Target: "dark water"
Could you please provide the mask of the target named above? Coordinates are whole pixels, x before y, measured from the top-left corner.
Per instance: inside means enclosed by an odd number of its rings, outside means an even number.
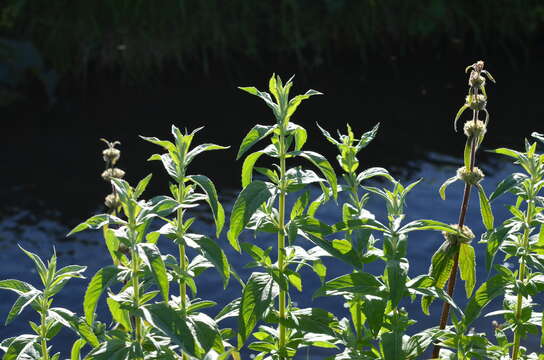
[[[2,132],[7,135],[0,144],[4,169],[0,184],[0,278],[15,278],[39,285],[31,261],[16,247],[17,243],[43,257],[49,257],[54,245],[61,265],[78,264],[89,266],[86,274],[89,279],[100,267],[110,264],[109,257],[99,232],[86,232],[67,240],[65,235],[73,226],[92,215],[103,211],[102,199],[110,189],[100,178],[102,168],[100,137],[122,141],[120,167],[127,171],[127,179],[133,184],[151,171],[155,174],[146,196],[166,193],[168,180],[158,163],[146,163],[145,159],[159,149],[138,139],[139,134],[169,139],[170,123],[191,129],[203,125],[207,126],[195,139],[195,143],[210,142],[233,146],[228,151],[206,153],[192,164],[191,173],[205,173],[217,183],[226,211],[232,207],[234,193],[238,191],[241,162],[234,162],[238,144],[254,123],[272,123],[268,108],[257,99],[236,90],[236,85],[254,85],[264,89],[268,74],[277,68],[249,72],[243,76],[228,76],[212,79],[176,79],[144,89],[96,83],[87,94],[67,92],[55,105],[40,107],[24,104],[2,111]],[[455,184],[448,189],[446,202],[439,199],[438,188],[461,164],[464,136],[452,132],[452,120],[466,93],[466,80],[462,68],[475,60],[467,55],[467,59],[455,59],[444,64],[415,62],[391,67],[380,66],[362,71],[337,70],[325,76],[301,76],[295,80],[295,92],[304,92],[308,87],[323,91],[327,95],[310,99],[302,105],[293,120],[307,128],[309,133],[307,149],[322,152],[332,161],[336,152],[318,133],[315,122],[330,130],[342,129],[348,121],[359,135],[381,121],[379,136],[360,156],[361,167],[381,166],[389,168],[406,183],[422,177],[424,181],[414,189],[408,199],[408,221],[425,217],[455,224],[463,186]],[[499,83],[488,87],[491,122],[483,149],[505,146],[520,148],[531,131],[544,132],[539,122],[544,116],[544,111],[540,104],[543,87],[542,73],[531,73],[531,67],[513,71],[505,62],[490,63],[489,68]],[[438,232],[411,233],[409,240],[410,276],[426,273],[432,255],[443,240]],[[198,281],[200,298],[216,300],[220,305],[210,311],[215,314],[221,307],[240,294],[240,287],[234,282],[223,292],[220,278],[210,269]],[[304,273],[304,294],[292,294],[300,307],[322,307],[341,317],[347,315],[340,298],[318,298],[312,302],[310,296],[320,283],[312,273]],[[482,151],[478,158],[487,175],[483,185],[489,191],[513,170],[512,165]],[[54,306],[62,306],[81,314],[83,293],[88,280],[73,279],[55,300]],[[425,317],[416,302],[404,304],[418,323],[409,329],[412,333],[435,325],[441,305],[436,301],[431,308],[432,318]],[[13,323],[0,329],[1,339],[28,331],[27,321],[34,318],[31,310],[27,310]],[[246,280],[252,270],[242,268],[249,258],[232,251],[223,234],[220,241],[234,267]],[[478,237],[483,232],[477,199],[473,194],[467,223]],[[64,329],[54,341],[55,348],[67,356],[73,336]],[[487,278],[484,268],[484,246],[476,244],[479,284]],[[241,240],[274,247],[275,239],[244,233]],[[337,262],[328,261],[328,279],[349,272],[349,268]],[[3,291],[0,300],[0,317],[6,317],[15,297]],[[331,202],[319,212],[323,220],[330,223],[336,220],[338,209]],[[494,204],[496,225],[508,217],[503,201],[512,201],[506,197]],[[194,232],[213,233],[209,217],[204,215],[194,226]],[[372,197],[368,208],[383,218],[384,204]],[[490,332],[491,319],[482,317],[475,324],[478,331]],[[162,253],[178,253],[173,245],[166,240],[160,239]],[[103,303],[98,309],[101,321],[110,322]],[[366,270],[382,274],[383,266],[378,262]],[[461,284],[457,288],[457,299],[463,304],[464,290]],[[324,352],[312,349],[310,357],[318,359]],[[537,349],[537,338],[531,338],[528,344],[533,350]],[[495,303],[488,310],[495,309],[501,304]]]

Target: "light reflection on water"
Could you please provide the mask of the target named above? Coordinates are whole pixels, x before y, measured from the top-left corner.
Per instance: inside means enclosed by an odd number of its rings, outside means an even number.
[[[78,264],[87,266],[86,276],[90,278],[100,268],[111,262],[100,231],[89,231],[78,234],[71,240],[64,239],[69,230],[62,222],[58,212],[37,215],[28,209],[12,209],[4,212],[5,216],[0,222],[0,279],[14,278],[26,281],[38,286],[36,274],[31,262],[14,244],[18,244],[46,258],[50,256],[54,247],[59,257],[59,266]],[[408,197],[406,221],[426,218],[438,220],[448,223],[456,223],[458,214],[463,185],[458,181],[447,189],[447,198],[444,202],[439,198],[438,189],[442,182],[453,175],[459,163],[456,159],[430,154],[431,162],[419,164],[418,174],[402,182],[407,183],[423,177],[422,183],[416,186]],[[443,240],[439,232],[411,232],[408,247],[410,266],[409,273],[411,277],[427,272],[431,256]],[[233,280],[223,292],[220,278],[213,270],[209,270],[198,279],[198,297],[215,300],[220,304],[210,312],[215,315],[221,307],[240,295],[240,286]],[[340,317],[348,315],[341,298],[318,298],[312,301],[310,297],[320,284],[317,276],[302,269],[304,296],[294,291],[292,295],[300,307],[312,306],[325,308]],[[467,224],[477,236],[475,240],[478,285],[488,277],[485,271],[485,246],[476,242],[484,230],[481,222],[477,197],[474,192],[469,206]],[[88,280],[72,279],[56,299],[53,306],[62,306],[82,315],[81,301]],[[412,304],[408,302],[402,304],[418,322],[409,329],[413,333],[434,325],[440,311],[440,303],[436,300],[431,306],[431,318],[424,316],[417,301]],[[10,325],[0,327],[0,339],[29,331],[28,320],[35,320],[32,310],[26,309],[20,317]],[[226,251],[230,262],[242,278],[246,279],[253,269],[244,269],[243,265],[249,261],[249,257],[235,252],[228,244],[224,232],[219,241]],[[517,169],[505,162],[500,162],[482,183],[490,193],[499,181]],[[54,349],[67,356],[74,337],[69,331],[64,330],[53,341]],[[503,203],[512,201],[512,197],[505,196],[493,205],[496,226],[509,216]],[[347,265],[326,258],[329,279],[351,271]],[[318,214],[326,223],[337,221],[338,206],[329,201]],[[241,241],[254,241],[262,247],[275,246],[274,236],[260,236],[255,240],[252,233],[246,232],[241,235]],[[3,291],[0,306],[0,317],[4,319],[16,297]],[[383,203],[372,196],[367,207],[382,220],[385,212]],[[204,221],[195,221],[193,232],[213,234],[207,214]],[[490,324],[494,318],[481,318],[474,325],[478,331],[484,331],[493,340]],[[159,243],[162,253],[177,254],[177,250],[169,240],[161,239]],[[381,275],[384,264],[377,262],[368,266],[366,271]],[[103,302],[98,309],[100,319],[108,323],[110,319],[107,314],[106,307]],[[456,294],[460,305],[464,305],[464,287],[459,283]],[[233,194],[223,198],[225,210],[229,211],[233,203]],[[310,350],[311,358],[316,359],[323,357],[326,353],[318,349]],[[530,339],[530,348],[536,349],[539,340],[535,337]],[[489,312],[500,306],[500,301],[496,301],[485,310]],[[221,324],[225,326],[235,326],[232,321]],[[301,351],[301,358],[305,358],[306,351]],[[517,263],[510,263],[512,268],[517,267]]]

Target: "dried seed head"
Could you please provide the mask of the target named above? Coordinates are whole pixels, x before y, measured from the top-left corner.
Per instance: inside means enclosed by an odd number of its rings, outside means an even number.
[[[471,120],[465,123],[464,128],[464,133],[468,138],[473,137],[473,136],[477,138],[486,134],[486,126],[484,122],[480,120],[475,121]]]
[[[482,94],[477,94],[479,95],[468,95],[466,98],[466,104],[473,110],[483,110],[485,109],[487,104],[487,100],[486,96]]]
[[[120,156],[120,150],[113,148],[109,148],[102,151],[104,161],[113,165],[117,162]]]
[[[473,65],[473,69],[477,72],[479,73],[483,70],[484,66],[484,62],[481,60],[477,62]]]
[[[457,170],[457,177],[461,180],[465,182],[467,184],[473,186],[477,185],[484,177],[485,176],[481,170],[477,167],[474,167],[472,171],[468,170],[465,166],[461,167]]]
[[[463,226],[461,231],[459,231],[459,226],[456,224],[452,224],[451,226],[457,229],[457,233],[453,233],[445,232],[442,233],[447,242],[454,244],[461,243],[470,243],[475,236],[474,234],[469,227],[465,225]]]
[[[110,168],[101,173],[103,174],[101,175],[103,179],[109,182],[113,178],[115,178],[120,179],[124,177],[125,173],[124,171],[118,168]]]
[[[110,209],[119,207],[120,204],[119,197],[117,194],[111,194],[107,195],[104,202],[107,207],[110,208]]]
[[[472,71],[469,77],[469,86],[473,87],[474,88],[480,88],[480,87],[485,85],[485,78],[475,71]]]

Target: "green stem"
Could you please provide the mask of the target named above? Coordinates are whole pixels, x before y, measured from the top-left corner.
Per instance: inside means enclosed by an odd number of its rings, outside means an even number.
[[[179,208],[177,211],[178,235],[180,242],[179,247],[178,245],[180,264],[180,274],[187,274],[187,265],[186,256],[185,245],[182,244],[183,230],[183,209]],[[181,277],[179,280],[180,304],[180,309],[185,313],[187,306],[186,297],[187,299],[187,289],[185,280]],[[183,203],[184,199],[185,189],[185,184],[183,179],[182,181],[178,186],[178,202]],[[183,353],[182,358],[184,360],[188,360],[187,354]],[[181,178],[184,179],[184,176]]]
[[[133,293],[134,291],[133,298],[133,305],[135,309],[138,309],[140,304],[139,283],[139,278],[138,273],[139,265],[137,253],[134,245],[131,250],[132,266],[132,277]],[[139,316],[135,316],[135,340],[138,344],[142,345],[141,320]]]
[[[527,200],[527,216],[526,221],[525,228],[522,241],[522,245],[525,254],[527,250],[529,242],[530,229],[530,225],[532,221],[533,214],[533,209],[534,205],[532,200]],[[517,360],[519,355],[519,351],[521,338],[521,334],[519,330],[519,326],[517,326],[514,331],[514,343],[512,353],[512,360]],[[515,314],[516,322],[520,322],[522,313],[522,309],[523,297],[521,293],[518,293],[517,298],[516,310]],[[526,265],[525,260],[525,256],[523,256],[520,263],[519,268],[519,275],[518,279],[520,283],[524,283],[525,279]]]
[[[285,184],[286,162],[285,135],[283,124],[280,129],[279,153],[280,161],[280,186],[279,209],[279,217],[278,248],[278,264],[280,275],[280,277],[284,270],[285,234]],[[280,319],[279,326],[279,347],[281,352],[280,356],[280,360],[285,360],[284,353],[286,342],[286,330],[284,322],[286,318],[286,291],[280,288],[279,301],[279,315]]]
[[[47,346],[47,342],[46,338],[47,334],[46,321],[46,315],[48,311],[48,302],[46,298],[45,297],[42,305],[43,309],[41,313],[41,344],[43,359],[45,360],[49,360],[49,356]]]

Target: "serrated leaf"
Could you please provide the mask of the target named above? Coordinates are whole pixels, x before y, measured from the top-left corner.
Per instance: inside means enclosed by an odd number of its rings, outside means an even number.
[[[270,275],[265,273],[254,272],[250,277],[243,290],[241,299],[238,320],[239,325],[238,340],[238,349],[242,347],[246,340],[252,332],[257,323],[262,317],[264,313],[279,293],[279,288]]]
[[[465,287],[467,298],[471,296],[476,283],[476,271],[475,252],[473,247],[469,244],[461,243],[459,250],[459,265],[460,275],[461,279],[465,281]]]
[[[187,320],[181,312],[174,309],[166,303],[158,303],[156,304],[142,306],[142,311],[144,319],[152,325],[156,329],[166,336],[175,344],[180,346],[181,350],[191,356],[196,356],[196,345],[192,333],[187,324]]]
[[[260,181],[254,181],[247,186],[241,191],[236,200],[231,212],[230,223],[230,228],[227,235],[230,243],[237,251],[240,251],[240,247],[238,242],[238,238],[240,234],[244,229],[257,209],[273,195],[275,191],[275,186],[272,184]]]
[[[473,321],[478,318],[483,308],[489,304],[496,297],[501,295],[505,292],[506,286],[509,284],[510,280],[502,274],[500,273],[491,278],[481,285],[469,301],[464,311],[465,315],[463,322],[467,329]]]

